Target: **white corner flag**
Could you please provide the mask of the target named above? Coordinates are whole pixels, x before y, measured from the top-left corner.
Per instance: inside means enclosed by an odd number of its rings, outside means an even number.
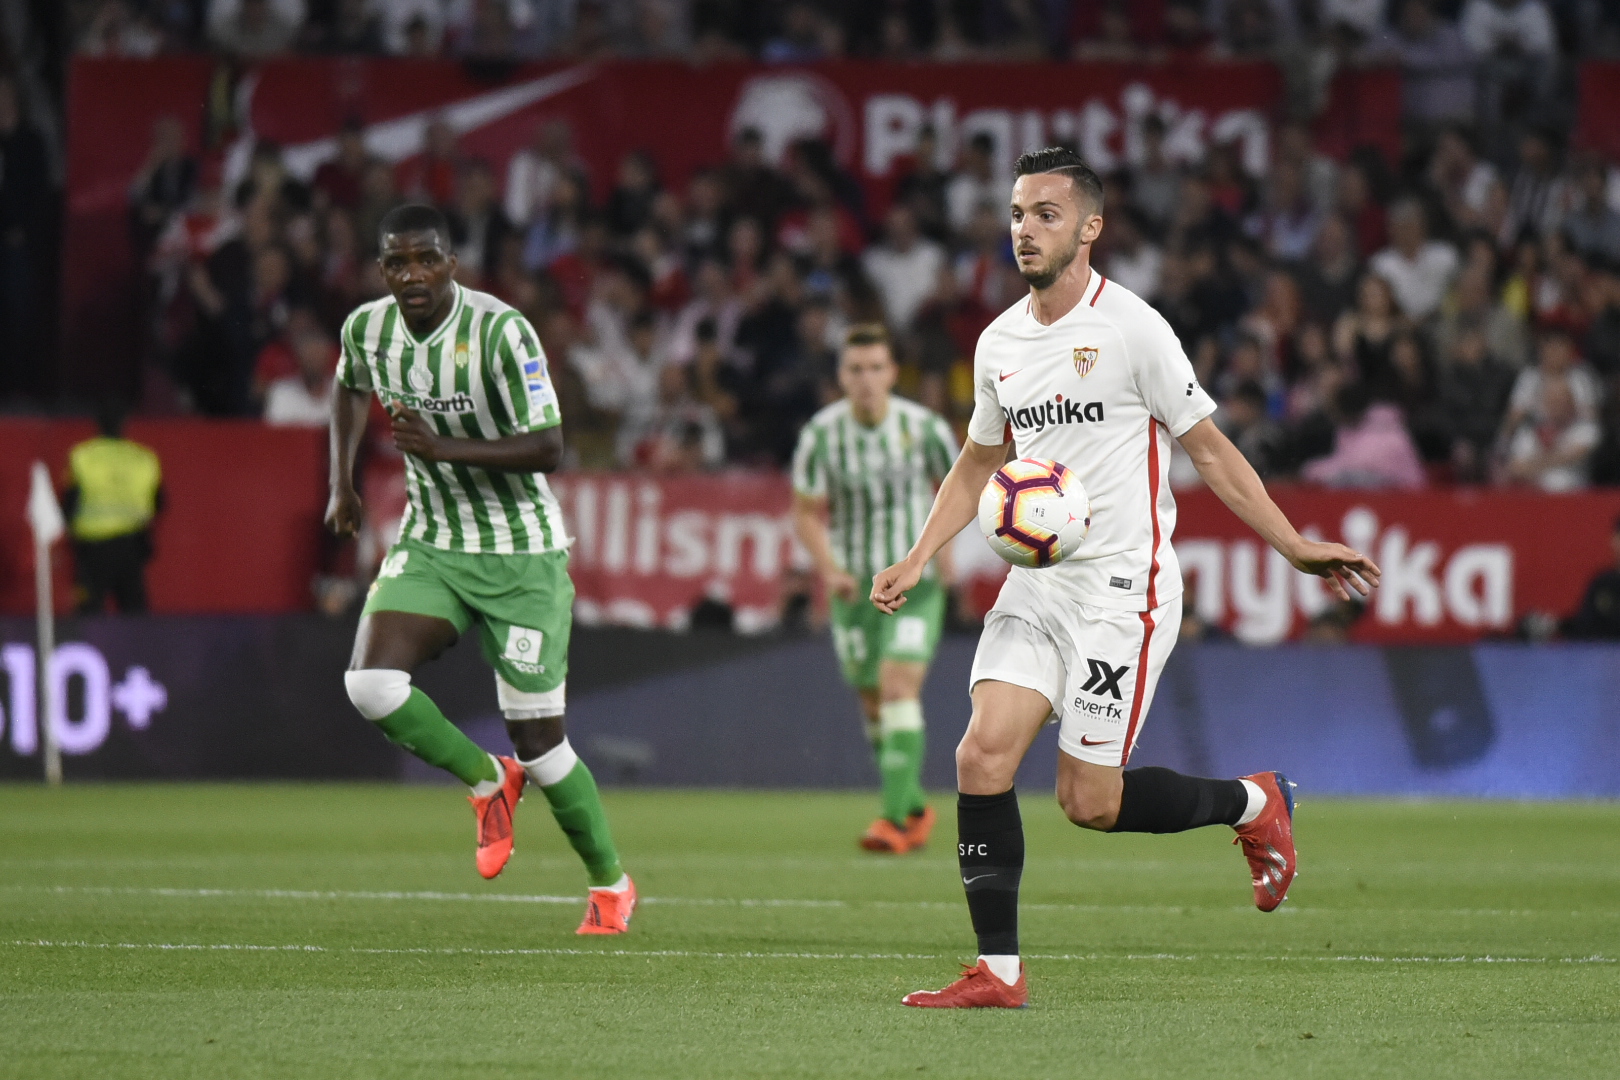
[[[37,545],[48,547],[65,532],[65,520],[56,497],[47,466],[42,461],[34,461],[32,468],[30,492],[27,504],[26,516]]]
[[[38,666],[35,683],[39,697],[37,710],[42,736],[45,777],[50,785],[60,784],[62,777],[60,750],[56,736],[52,697],[50,661],[54,653],[54,610],[50,550],[51,546],[65,532],[65,520],[55,494],[47,465],[36,460],[32,465],[31,482],[26,514],[35,542],[37,647],[36,656]]]

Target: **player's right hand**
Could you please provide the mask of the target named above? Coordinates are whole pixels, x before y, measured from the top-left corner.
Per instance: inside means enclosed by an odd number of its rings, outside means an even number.
[[[920,582],[922,570],[903,561],[887,568],[874,576],[870,600],[878,609],[886,614],[892,614],[906,603],[906,593]]]
[[[856,579],[851,575],[841,570],[834,569],[823,573],[823,580],[828,594],[846,602],[851,602],[855,600],[858,586]]]
[[[325,524],[330,531],[339,536],[351,536],[357,534],[361,526],[363,518],[362,503],[358,495],[352,488],[341,490],[334,490],[331,494],[325,516]]]

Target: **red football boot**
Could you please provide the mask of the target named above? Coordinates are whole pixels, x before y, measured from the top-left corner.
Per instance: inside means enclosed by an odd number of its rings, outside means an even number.
[[[1259,786],[1266,795],[1266,805],[1253,821],[1238,828],[1234,843],[1241,845],[1250,866],[1256,906],[1263,912],[1273,911],[1283,902],[1297,871],[1296,853],[1292,834],[1293,790],[1296,786],[1280,773],[1266,772],[1243,777]]]
[[[626,890],[617,891],[607,888],[593,888],[589,890],[587,907],[584,919],[575,932],[580,935],[608,935],[628,933],[630,919],[639,902],[633,880],[628,880]]]
[[[873,822],[859,839],[858,843],[863,850],[882,853],[903,854],[909,851],[913,846],[906,829],[897,825],[885,818],[880,817]]]
[[[906,837],[911,851],[920,848],[926,844],[937,821],[937,815],[931,806],[925,808],[908,816],[905,829]]]
[[[515,759],[499,756],[499,762],[504,773],[502,786],[488,797],[468,796],[477,814],[477,841],[476,864],[479,873],[486,879],[492,879],[501,873],[513,851],[513,815],[522,795],[527,774]]]
[[[902,1002],[906,1006],[926,1008],[1026,1008],[1029,1001],[1024,970],[1021,964],[1017,983],[1009,985],[995,976],[982,959],[976,966],[963,965],[963,975],[944,989],[937,991],[918,991],[907,995]]]

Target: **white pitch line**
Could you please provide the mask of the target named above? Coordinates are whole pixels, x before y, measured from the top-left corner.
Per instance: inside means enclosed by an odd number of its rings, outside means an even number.
[[[157,943],[54,941],[41,939],[20,939],[9,942],[14,947],[195,952],[310,953],[374,955],[619,957],[630,958],[665,958],[863,961],[880,960],[938,960],[946,958],[937,954],[889,953],[824,953],[781,951],[721,951],[548,948],[515,948],[337,947],[295,944],[271,945],[232,943]],[[1613,964],[1620,961],[1599,955],[1576,957],[1432,956],[1389,956],[1363,955],[1315,956],[1153,953],[1143,954],[1025,954],[1028,960],[1083,962],[1130,962],[1153,961],[1190,962],[1233,961],[1400,964],[1469,964],[1526,963]]]
[[[175,898],[229,898],[319,900],[456,902],[577,905],[584,901],[580,895],[567,895],[384,890],[378,891],[84,886],[5,885],[0,891],[44,892],[57,894],[136,895]],[[701,898],[642,896],[640,903],[667,906],[849,909],[854,908],[961,909],[961,901],[917,901],[774,898]],[[1332,908],[1289,904],[1278,909],[1279,914],[1323,914],[1335,917],[1375,911],[1380,915],[1419,915],[1452,917],[1617,916],[1620,910],[1566,911],[1523,909]],[[1204,908],[1181,905],[1117,905],[1022,902],[1022,911],[1067,911],[1101,913],[1181,914],[1205,911],[1249,912],[1250,905],[1235,905],[1225,908]]]

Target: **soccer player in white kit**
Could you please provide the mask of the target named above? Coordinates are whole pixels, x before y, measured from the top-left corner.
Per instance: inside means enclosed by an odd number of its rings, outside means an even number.
[[[980,953],[979,962],[944,990],[910,993],[904,1004],[923,1007],[1023,1007],[1028,990],[1018,948],[1017,900],[1025,843],[1013,781],[1019,764],[1044,723],[1060,723],[1057,798],[1071,822],[1098,831],[1167,833],[1215,824],[1233,826],[1249,862],[1257,906],[1268,912],[1280,904],[1295,873],[1290,783],[1272,771],[1227,781],[1190,777],[1162,768],[1125,769],[1180,626],[1182,581],[1170,540],[1177,510],[1167,482],[1172,437],[1180,441],[1205,481],[1227,506],[1301,571],[1324,577],[1338,597],[1369,593],[1380,577],[1376,564],[1346,546],[1303,539],[1270,498],[1255,471],[1209,418],[1215,409],[1168,323],[1149,305],[1090,266],[1090,251],[1103,226],[1101,182],[1074,152],[1056,147],[1020,157],[1010,206],[1014,255],[1031,290],[980,335],[975,362],[976,404],[963,450],[940,488],[924,530],[905,559],[875,576],[871,601],[884,612],[897,611],[935,553],[975,518],[979,493],[1015,443],[1017,455],[1055,460],[1077,473],[1092,502],[1092,528],[1077,554],[1050,568],[1012,570],[985,624],[971,673],[972,719],[957,750],[959,865]]]

